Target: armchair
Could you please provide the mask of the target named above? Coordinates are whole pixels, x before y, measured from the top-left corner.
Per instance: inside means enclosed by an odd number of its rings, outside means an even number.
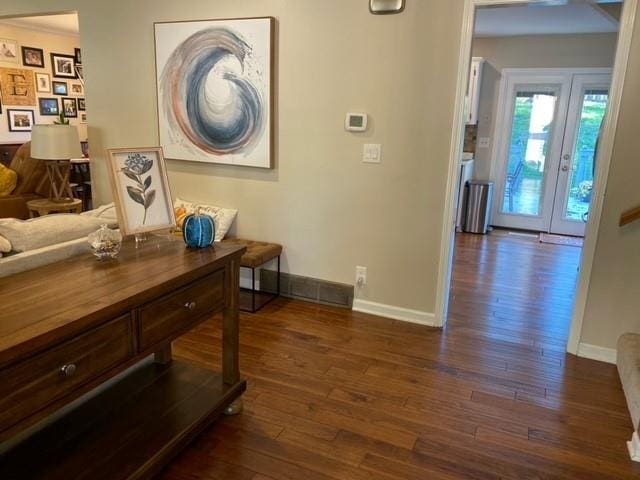
[[[44,162],[30,157],[31,147],[30,142],[27,142],[19,147],[9,167],[16,172],[18,176],[17,185],[14,191],[8,197],[0,197],[0,218],[17,218],[24,219],[29,218],[29,212],[26,205],[27,201],[40,198],[46,198],[49,196],[50,186],[48,179]]]

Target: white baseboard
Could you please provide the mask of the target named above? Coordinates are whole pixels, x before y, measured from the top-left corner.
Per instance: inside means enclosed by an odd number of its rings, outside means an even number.
[[[617,351],[614,349],[606,348],[588,344],[580,343],[578,347],[577,355],[580,357],[596,360],[612,364],[616,364],[617,355]]]
[[[409,322],[429,326],[435,326],[435,315],[432,313],[415,310],[367,301],[358,299],[354,299],[352,309],[359,312],[371,314],[379,316]]]
[[[631,459],[636,462],[640,462],[640,438],[637,432],[634,432],[631,441],[627,442],[627,445]]]

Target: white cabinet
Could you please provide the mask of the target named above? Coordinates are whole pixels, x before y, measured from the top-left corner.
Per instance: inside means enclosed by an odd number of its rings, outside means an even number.
[[[466,125],[477,125],[478,121],[478,115],[483,65],[485,61],[482,57],[472,57],[471,66],[469,76],[467,95],[467,108]]]

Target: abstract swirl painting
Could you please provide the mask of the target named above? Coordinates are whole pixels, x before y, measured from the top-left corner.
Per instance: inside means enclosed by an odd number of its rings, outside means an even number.
[[[272,58],[273,18],[266,18],[156,23],[155,28],[159,132],[160,142],[167,158],[193,161],[272,168],[272,100],[273,78]]]

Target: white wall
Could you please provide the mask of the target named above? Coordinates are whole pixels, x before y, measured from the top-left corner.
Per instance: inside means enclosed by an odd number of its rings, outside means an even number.
[[[50,52],[74,55],[74,48],[79,47],[80,42],[78,36],[56,34],[23,28],[0,23],[0,38],[14,40],[18,43],[18,57],[17,62],[0,62],[0,67],[24,69],[39,73],[48,73],[53,81],[63,81],[68,83],[68,94],[64,97],[83,98],[83,96],[71,94],[71,83],[80,83],[80,80],[53,78]],[[59,96],[52,93],[36,93],[36,106],[13,106],[2,102],[2,112],[0,120],[0,143],[21,143],[30,139],[30,132],[10,132],[8,126],[7,109],[25,109],[34,111],[36,123],[52,123],[58,118],[53,116],[41,116],[39,111],[38,98],[57,98],[60,109],[63,96]],[[44,49],[45,68],[31,67],[22,65],[21,46],[25,46]],[[76,119],[70,118],[70,123],[78,126],[80,139],[83,140],[87,138],[86,124],[81,124],[79,115]]]

